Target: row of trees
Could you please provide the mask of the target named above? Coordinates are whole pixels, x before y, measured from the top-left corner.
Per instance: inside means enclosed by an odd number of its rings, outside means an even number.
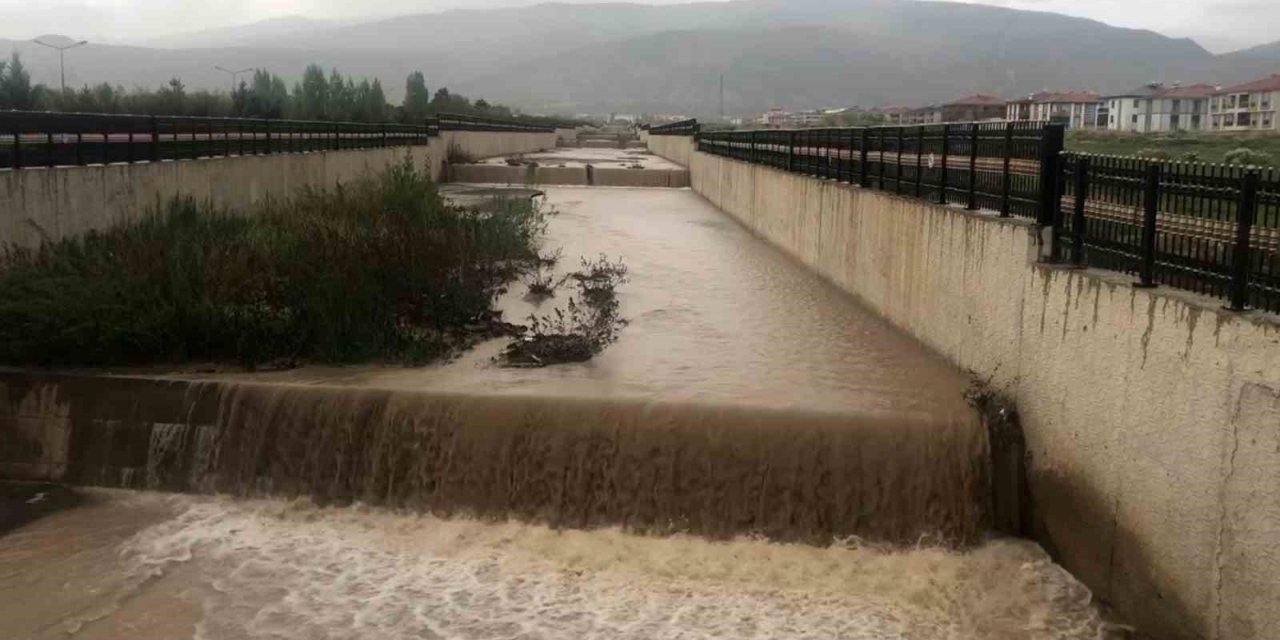
[[[126,88],[105,83],[62,91],[42,85],[34,84],[16,52],[8,61],[0,60],[0,109],[38,110],[97,113],[129,113],[151,115],[227,116],[370,122],[399,122],[416,123],[435,113],[452,113],[509,119],[517,117],[507,106],[489,104],[483,99],[474,101],[442,87],[431,93],[421,72],[413,72],[407,77],[405,97],[400,105],[388,104],[380,79],[359,79],[343,75],[335,68],[327,74],[317,64],[308,66],[301,80],[290,89],[282,77],[264,70],[255,71],[251,79],[243,81],[232,92],[189,89],[176,77],[160,89]]]

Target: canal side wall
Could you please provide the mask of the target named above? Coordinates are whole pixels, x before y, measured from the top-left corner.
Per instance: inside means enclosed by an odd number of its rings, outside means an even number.
[[[650,136],[649,145],[657,154],[690,167],[693,189],[743,224],[952,360],[1016,400],[1026,433],[1036,538],[1122,617],[1155,638],[1266,639],[1280,624],[1280,460],[1280,327],[1273,316],[1224,312],[1219,301],[1168,289],[1136,290],[1123,275],[1040,264],[1041,232],[1034,224],[946,207],[696,152],[688,137]]]
[[[692,138],[685,136],[653,135],[646,131],[641,133],[641,140],[646,143],[649,149],[656,154],[685,167],[691,167],[692,158],[695,148]]]
[[[332,185],[410,158],[417,167],[428,167],[434,179],[441,178],[450,145],[476,158],[555,148],[555,133],[444,132],[427,146],[418,146],[171,161],[0,171],[0,244],[12,243],[25,247],[37,247],[44,237],[56,240],[107,227],[143,214],[148,208],[177,195],[187,195],[233,209],[245,209],[269,197],[285,197],[300,188]]]

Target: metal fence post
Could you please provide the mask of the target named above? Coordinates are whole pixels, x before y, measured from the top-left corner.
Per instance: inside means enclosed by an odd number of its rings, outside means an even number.
[[[1060,204],[1059,181],[1061,177],[1060,158],[1065,142],[1065,126],[1061,124],[1047,124],[1042,131],[1039,185],[1040,187],[1038,222],[1042,225],[1050,225],[1060,218]]]
[[[948,201],[948,171],[949,149],[950,144],[949,131],[950,125],[945,124],[942,126],[941,143],[941,158],[939,180],[938,204],[946,205]]]
[[[878,138],[878,182],[877,187],[881,190],[885,190],[885,178],[886,168],[885,155],[884,128],[880,128]]]
[[[273,151],[273,143],[271,125],[271,121],[268,119],[264,119],[264,124],[266,143],[265,155],[271,155]]]
[[[1257,208],[1257,192],[1259,176],[1255,170],[1249,169],[1243,176],[1237,214],[1236,236],[1232,256],[1229,291],[1229,311],[1243,311],[1248,303],[1251,248],[1250,249],[1251,232]]]
[[[865,188],[869,187],[869,165],[868,167],[869,154],[870,128],[862,129],[860,154],[859,179],[859,186]]]
[[[795,138],[796,132],[793,130],[788,132],[788,145],[787,168],[788,172],[795,172]]]
[[[1159,163],[1150,163],[1147,168],[1145,179],[1144,198],[1144,216],[1141,236],[1139,272],[1140,282],[1134,286],[1141,288],[1151,288],[1156,286],[1154,275],[1158,204],[1162,169]]]
[[[56,166],[56,149],[52,132],[46,134],[46,159],[45,166],[51,168]]]
[[[917,129],[917,134],[915,147],[915,182],[914,195],[918,198],[922,196],[923,182],[923,174],[924,134],[926,127],[922,126]]]
[[[966,208],[969,210],[978,210],[977,197],[977,164],[979,141],[979,125],[975,123],[971,125],[970,138],[970,151],[968,185],[968,196]]]
[[[1000,217],[1009,217],[1011,213],[1011,189],[1012,185],[1011,162],[1014,124],[1010,121],[1005,128],[1003,151],[1003,163],[1001,188]]]
[[[904,135],[904,127],[900,126],[897,132],[897,149],[895,179],[895,194],[901,194],[901,188],[903,180],[903,157]]]
[[[1089,175],[1090,161],[1088,157],[1080,156],[1076,158],[1074,195],[1075,196],[1072,221],[1072,264],[1078,266],[1085,266],[1084,250],[1087,234],[1086,204],[1089,192]]]
[[[158,121],[155,116],[150,116],[151,139],[150,146],[150,162],[160,162],[160,151],[159,128]]]

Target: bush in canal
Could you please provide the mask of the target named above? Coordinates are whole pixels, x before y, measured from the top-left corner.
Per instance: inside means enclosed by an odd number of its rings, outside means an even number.
[[[85,366],[216,361],[233,361],[250,366],[300,360],[339,362],[378,360],[421,362],[445,356],[500,326],[492,302],[505,285],[538,262],[537,244],[546,227],[546,215],[530,202],[511,202],[481,211],[445,205],[429,178],[407,162],[330,189],[305,190],[286,200],[267,202],[245,216],[186,198],[175,199],[133,221],[73,239],[45,243],[37,250],[10,247],[0,250],[0,361],[11,364]]]
[[[542,367],[554,364],[588,361],[618,339],[619,332],[628,322],[619,315],[620,308],[616,289],[628,281],[626,265],[620,261],[611,263],[603,254],[596,261],[582,259],[582,268],[565,276],[555,284],[546,281],[550,293],[567,281],[574,281],[578,290],[577,298],[570,298],[565,308],[557,308],[549,315],[530,315],[528,327],[519,327],[517,334],[497,359],[505,367]]]

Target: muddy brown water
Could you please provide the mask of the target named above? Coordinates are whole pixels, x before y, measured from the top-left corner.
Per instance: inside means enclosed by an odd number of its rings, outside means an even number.
[[[502,369],[491,362],[503,344],[496,340],[447,365],[421,369],[390,367],[312,368],[274,374],[173,376],[193,383],[189,394],[212,405],[206,424],[171,424],[150,431],[154,464],[182,457],[191,487],[239,495],[240,500],[87,489],[87,502],[28,523],[0,539],[0,615],[15,638],[174,638],[1096,638],[1107,632],[1086,590],[1029,542],[983,540],[985,435],[963,396],[968,380],[937,356],[743,230],[688,190],[547,189],[558,215],[551,220],[547,244],[564,249],[561,272],[576,268],[578,256],[622,258],[632,279],[621,291],[622,315],[630,320],[617,343],[592,362],[538,369]],[[516,284],[501,302],[511,320],[566,304],[568,290],[537,304]],[[146,468],[137,478],[164,477],[164,469]]]

